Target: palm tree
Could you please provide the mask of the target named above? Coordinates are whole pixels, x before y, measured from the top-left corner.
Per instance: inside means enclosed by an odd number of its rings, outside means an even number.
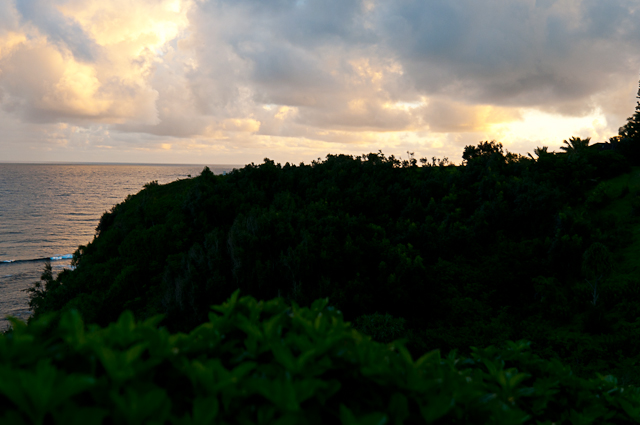
[[[563,143],[567,146],[561,146],[560,149],[564,151],[570,155],[578,154],[585,151],[588,148],[591,138],[584,139],[577,137],[572,137],[568,140],[564,140]]]
[[[549,152],[548,151],[548,147],[544,146],[542,147],[536,147],[536,149],[534,149],[534,153],[538,159],[543,156],[553,154]],[[528,155],[530,158],[534,159],[532,155],[529,152]]]

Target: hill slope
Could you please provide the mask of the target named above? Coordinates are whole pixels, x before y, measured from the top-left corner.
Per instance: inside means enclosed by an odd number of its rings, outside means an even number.
[[[579,373],[590,374],[595,370],[616,370],[633,380],[632,368],[640,339],[640,323],[635,322],[638,283],[633,274],[633,252],[639,248],[629,229],[637,229],[636,209],[638,168],[631,170],[622,157],[611,152],[588,151],[568,154],[542,153],[536,160],[504,152],[500,144],[485,142],[465,150],[463,167],[403,161],[377,153],[355,158],[339,154],[309,165],[252,164],[224,176],[215,176],[206,168],[199,177],[160,186],[153,182],[102,217],[94,241],[75,253],[76,270],[62,273],[55,279],[47,274],[31,294],[36,317],[47,312],[79,309],[86,321],[107,325],[128,309],[140,320],[161,312],[169,329],[187,331],[208,320],[209,305],[223,303],[236,288],[261,300],[281,296],[304,306],[324,296],[360,329],[384,342],[397,337],[408,338],[408,348],[417,355],[433,349],[470,351],[470,346],[486,346],[510,339],[530,339],[534,352],[571,362]],[[595,304],[587,277],[593,267],[583,257],[600,246],[612,257],[613,269],[599,279],[600,295]],[[627,181],[625,195],[613,193]]]

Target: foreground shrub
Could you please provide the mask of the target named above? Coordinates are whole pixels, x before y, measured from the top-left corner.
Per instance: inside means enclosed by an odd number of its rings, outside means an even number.
[[[640,395],[636,387],[618,388],[615,377],[599,375],[586,381],[573,375],[570,368],[555,360],[546,362],[530,352],[528,341],[509,342],[502,348],[472,349],[471,357],[458,357],[455,351],[443,358],[437,349],[414,361],[400,340],[383,346],[352,328],[326,300],[316,300],[310,308],[286,305],[281,297],[264,303],[235,293],[225,304],[213,307],[209,321],[187,334],[172,334],[158,326],[161,316],[137,323],[128,311],[108,327],[85,326],[77,311],[66,312],[55,325],[51,316],[43,316],[27,325],[13,318],[13,331],[0,337],[0,424],[52,423],[76,424],[330,424],[402,424],[425,423],[470,424],[632,423],[640,421]]]

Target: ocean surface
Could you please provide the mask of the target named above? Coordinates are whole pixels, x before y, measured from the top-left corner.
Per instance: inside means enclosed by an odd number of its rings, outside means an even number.
[[[72,255],[79,245],[85,245],[93,239],[100,217],[114,205],[123,201],[128,195],[138,193],[145,184],[155,180],[162,184],[199,175],[205,165],[72,164],[40,164],[0,163],[0,331],[11,325],[4,318],[9,315],[25,320],[30,316],[28,295],[24,290],[40,279],[46,259],[50,259],[55,274],[70,266]],[[221,174],[243,165],[207,165],[216,174]]]

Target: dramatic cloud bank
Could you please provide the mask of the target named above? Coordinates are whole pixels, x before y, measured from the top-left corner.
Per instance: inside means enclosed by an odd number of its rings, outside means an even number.
[[[525,153],[540,145],[559,146],[564,138],[576,135],[602,140],[614,134],[633,111],[640,64],[640,6],[636,0],[486,0],[433,1],[407,0],[101,0],[10,0],[0,3],[0,160],[49,160],[241,163],[259,161],[266,155],[278,161],[307,161],[330,152],[363,153],[379,150],[397,155],[409,150],[420,156],[447,156],[458,161],[463,146],[492,138],[505,143],[509,149]]]

